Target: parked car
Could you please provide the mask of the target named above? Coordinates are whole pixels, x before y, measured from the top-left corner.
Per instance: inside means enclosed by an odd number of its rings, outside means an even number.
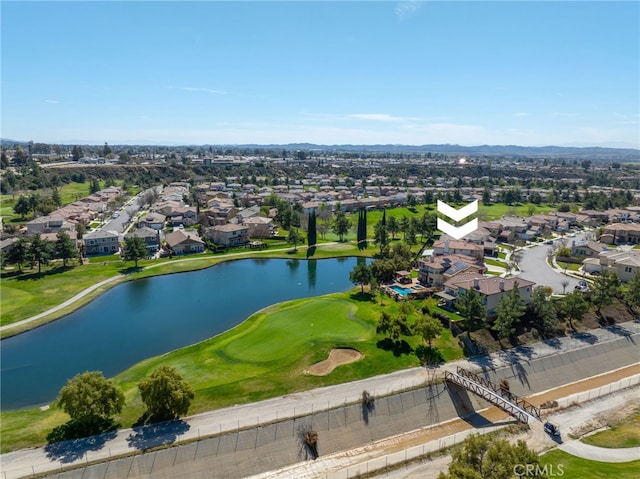
[[[580,280],[574,289],[577,291],[585,292],[589,290],[588,284],[584,280]]]

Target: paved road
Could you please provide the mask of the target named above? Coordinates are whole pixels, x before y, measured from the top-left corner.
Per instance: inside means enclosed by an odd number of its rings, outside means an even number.
[[[257,403],[223,409],[185,418],[184,422],[125,430],[99,437],[59,444],[52,448],[39,448],[0,455],[3,470],[9,479],[33,472],[54,471],[62,466],[79,465],[86,461],[102,460],[156,446],[214,435],[222,435],[198,446],[201,441],[169,450],[170,458],[159,452],[157,464],[155,453],[136,456],[125,464],[130,468],[136,463],[136,471],[126,473],[131,477],[146,477],[142,471],[165,470],[166,475],[156,477],[176,477],[178,465],[182,475],[185,467],[206,467],[210,460],[235,472],[241,466],[247,470],[236,477],[243,477],[264,470],[270,470],[300,460],[294,443],[280,451],[280,441],[292,441],[292,432],[303,417],[321,417],[319,424],[327,424],[326,438],[331,430],[335,434],[326,446],[326,453],[349,448],[374,439],[374,423],[363,425],[362,414],[358,406],[364,388],[378,397],[422,385],[433,378],[433,373],[423,368],[414,368],[383,376],[289,395]],[[637,343],[640,339],[640,323],[628,322],[610,329],[599,329],[565,338],[560,338],[487,356],[477,357],[440,366],[437,371],[454,370],[457,366],[484,371],[489,379],[497,382],[501,378],[507,378],[514,393],[524,396],[637,362],[640,357]],[[425,416],[437,415],[430,423],[436,423],[446,419],[444,411],[451,409],[451,399],[436,390],[435,395],[447,400],[440,410],[417,411],[413,417],[405,409],[418,403],[415,396],[389,401],[387,408],[392,421],[379,424],[378,438],[388,436],[400,421],[409,420],[406,431],[424,423]],[[263,451],[269,454],[269,462],[259,462]],[[328,411],[344,411],[344,420]],[[197,475],[184,477],[208,477],[201,472]],[[451,417],[457,417],[455,407]],[[418,391],[424,396],[423,388]]]
[[[573,291],[575,287],[578,283],[578,279],[565,275],[549,266],[547,262],[548,251],[551,245],[539,244],[523,249],[522,258],[519,264],[520,268],[520,272],[518,276],[535,282],[536,285],[551,286],[555,294],[560,294]],[[569,246],[574,239],[577,242],[585,238],[586,233],[578,233],[575,238],[566,238]],[[565,291],[561,283],[564,279],[569,281]]]

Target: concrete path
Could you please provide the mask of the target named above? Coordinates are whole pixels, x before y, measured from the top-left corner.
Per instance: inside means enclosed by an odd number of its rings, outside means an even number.
[[[107,435],[79,440],[58,446],[70,453],[52,458],[45,448],[31,449],[0,455],[2,470],[12,478],[25,476],[34,472],[54,471],[66,466],[79,465],[87,461],[107,460],[116,456],[137,453],[142,449],[251,428],[287,418],[299,417],[342,406],[349,403],[359,403],[364,388],[377,397],[423,385],[445,370],[454,371],[459,366],[476,371],[483,370],[488,373],[504,366],[515,394],[524,394],[519,390],[544,389],[567,383],[576,378],[578,358],[586,359],[587,369],[582,368],[583,377],[614,369],[613,358],[622,355],[627,364],[637,362],[640,357],[637,342],[640,338],[640,323],[630,322],[607,329],[601,329],[500,352],[490,356],[482,356],[445,364],[433,369],[414,368],[359,381],[301,392],[252,404],[241,405],[192,416],[179,423],[155,425],[145,428],[125,429]],[[596,359],[590,354],[597,354]]]
[[[579,440],[572,440],[559,445],[558,449],[580,458],[603,462],[618,463],[640,460],[640,447],[628,448],[612,449],[594,446],[584,443]]]

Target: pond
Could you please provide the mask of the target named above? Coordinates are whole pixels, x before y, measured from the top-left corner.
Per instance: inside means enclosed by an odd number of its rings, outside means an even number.
[[[156,277],[120,284],[80,309],[61,319],[23,334],[3,340],[0,345],[1,383],[0,407],[4,411],[36,406],[52,402],[68,379],[83,371],[100,370],[107,377],[112,377],[141,360],[199,342],[232,328],[262,308],[283,301],[345,291],[355,286],[349,280],[349,275],[359,258],[339,258],[319,260],[246,259],[222,263],[204,270]]]

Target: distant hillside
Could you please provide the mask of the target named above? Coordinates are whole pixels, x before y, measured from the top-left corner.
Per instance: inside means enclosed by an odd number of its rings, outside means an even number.
[[[222,147],[234,149],[262,149],[295,151],[295,150],[339,152],[412,153],[418,154],[423,153],[469,156],[545,158],[562,158],[574,160],[637,162],[640,161],[640,150],[625,148],[595,147],[563,147],[555,146],[531,147],[512,145],[492,145],[466,146],[446,144],[412,145],[383,144],[377,145],[323,145],[307,143],[291,143],[289,144],[234,144],[212,145],[152,145],[157,146],[165,146],[169,148],[194,147]],[[26,146],[28,142],[5,139],[0,139],[0,143],[3,147]],[[136,145],[140,146],[152,146],[150,145]]]
[[[611,161],[640,161],[640,150],[633,149],[598,147],[561,147],[557,146],[529,147],[513,145],[492,145],[466,146],[446,144],[438,145],[396,145],[392,144],[380,145],[321,145],[306,143],[294,143],[281,145],[228,145],[241,148],[261,148],[295,150],[332,150],[338,152],[363,152],[426,153],[438,153],[452,155],[475,155],[540,158],[560,158]]]

